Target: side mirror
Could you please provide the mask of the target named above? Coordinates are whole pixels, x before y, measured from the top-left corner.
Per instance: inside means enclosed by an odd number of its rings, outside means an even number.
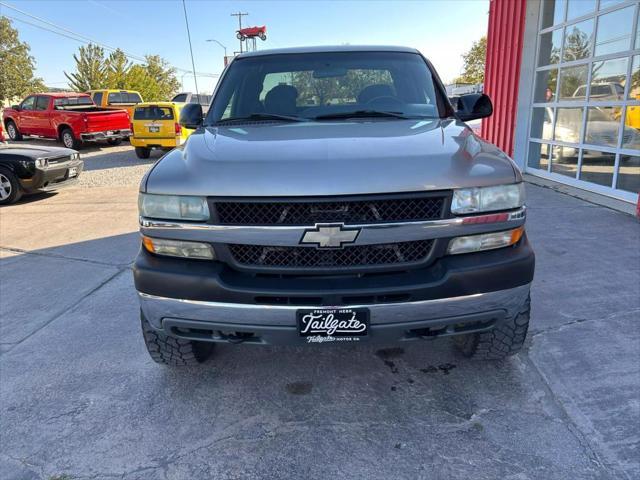
[[[181,111],[179,121],[180,125],[185,128],[190,129],[197,129],[203,122],[203,113],[202,106],[197,103],[189,103],[184,106]]]
[[[492,115],[493,111],[492,103],[489,97],[485,94],[468,94],[458,97],[457,104],[457,116],[464,122],[472,120],[484,118]]]
[[[10,107],[14,110],[19,111],[20,109],[20,105],[13,105]]]

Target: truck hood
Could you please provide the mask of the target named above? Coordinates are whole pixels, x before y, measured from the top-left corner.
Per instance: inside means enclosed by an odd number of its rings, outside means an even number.
[[[141,189],[149,193],[214,196],[312,196],[423,191],[512,183],[521,179],[520,173],[508,156],[495,147],[479,138],[465,124],[452,120],[376,120],[363,121],[317,122],[264,124],[201,128],[190,136],[183,148],[172,151],[159,161],[143,180]]]
[[[41,158],[62,157],[77,153],[75,150],[61,147],[47,146],[18,146],[13,144],[11,145],[0,145],[0,153],[10,154],[20,156],[27,157],[33,159]]]

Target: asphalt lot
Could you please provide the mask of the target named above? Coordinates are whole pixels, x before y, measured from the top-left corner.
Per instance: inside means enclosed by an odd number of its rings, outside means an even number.
[[[55,194],[31,197],[0,211],[0,479],[11,480],[68,478],[179,479],[301,478],[398,479],[640,479],[640,226],[635,218],[540,187],[528,185],[529,205],[528,232],[537,254],[537,271],[532,296],[532,325],[527,351],[503,363],[472,362],[458,356],[449,341],[424,342],[397,349],[325,345],[299,349],[220,345],[212,359],[199,368],[171,369],[154,364],[146,353],[139,330],[137,302],[129,266],[138,248],[136,198],[138,180],[157,157],[140,162],[128,146],[85,150],[86,169],[78,186]]]

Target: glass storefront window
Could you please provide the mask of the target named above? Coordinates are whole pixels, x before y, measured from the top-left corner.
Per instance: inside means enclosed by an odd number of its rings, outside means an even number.
[[[615,101],[624,99],[624,87],[626,82],[626,78],[628,63],[628,58],[623,58],[593,63],[589,97],[593,101]]]
[[[623,129],[622,148],[629,149],[640,150],[640,126],[638,120],[638,111],[640,107],[629,106],[626,113],[627,115]]]
[[[583,108],[559,108],[556,110],[557,114],[557,118],[555,126],[554,135],[555,140],[570,143],[580,143],[580,132],[583,120]]]
[[[616,188],[634,193],[640,192],[640,156],[621,155],[620,157],[618,174]]]
[[[587,110],[587,120],[584,144],[600,145],[612,147],[617,147],[618,143],[618,138],[621,121],[621,117],[622,107],[589,107]]]
[[[635,202],[640,186],[640,30],[640,2],[625,0],[568,0],[560,2],[542,0],[542,19],[537,40],[538,44],[528,149],[527,166],[533,173],[546,171],[560,181],[564,178],[568,184],[576,183],[586,189],[591,183],[593,190],[601,192],[609,189],[611,194]]]
[[[547,107],[543,108],[533,108],[532,124],[533,126],[531,136],[535,138],[550,140],[552,139],[553,131],[553,109]]]
[[[542,28],[546,28],[564,22],[564,17],[566,4],[566,0],[547,0],[543,3],[542,20]]]
[[[595,44],[595,56],[603,55],[613,53],[630,49],[632,37],[631,32],[633,24],[635,6],[630,6],[598,17],[598,21],[597,34]]]
[[[578,149],[574,147],[560,146],[553,146],[552,151],[551,168],[551,172],[556,173],[575,178],[577,174],[578,158]]]
[[[593,30],[594,20],[590,19],[582,22],[565,27],[563,50],[562,60],[566,62],[583,59],[590,57],[593,49]]]
[[[560,69],[559,94],[559,100],[584,100],[586,92],[587,72],[587,65],[581,65],[576,67],[562,68]]]
[[[552,64],[556,64],[560,62],[561,43],[562,45],[563,32],[562,28],[540,35],[540,43],[538,55],[538,66],[542,66]]]
[[[542,70],[536,74],[536,79],[534,97],[534,102],[551,102],[555,100],[558,74],[558,69]]]
[[[626,0],[600,0],[599,7],[600,11],[620,3],[622,3]]]
[[[615,162],[615,154],[611,153],[592,150],[584,150],[583,153],[580,175],[581,180],[590,182],[607,187],[611,187],[613,179],[613,175]]]
[[[544,170],[548,170],[550,151],[551,153],[551,146],[547,144],[543,144],[532,142],[531,141],[529,145],[528,160],[528,167]]]
[[[633,100],[640,100],[640,55],[633,56],[633,62],[632,66],[631,73],[630,87],[628,95],[628,99]]]
[[[567,20],[570,20],[574,18],[577,18],[590,13],[595,10],[596,0],[569,0],[567,12]]]

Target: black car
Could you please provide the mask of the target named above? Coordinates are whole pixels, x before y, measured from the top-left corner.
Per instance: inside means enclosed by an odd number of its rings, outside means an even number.
[[[17,146],[0,144],[0,205],[12,204],[20,199],[22,195],[54,190],[75,183],[83,169],[83,163],[78,152],[71,149],[57,147],[39,146]]]

